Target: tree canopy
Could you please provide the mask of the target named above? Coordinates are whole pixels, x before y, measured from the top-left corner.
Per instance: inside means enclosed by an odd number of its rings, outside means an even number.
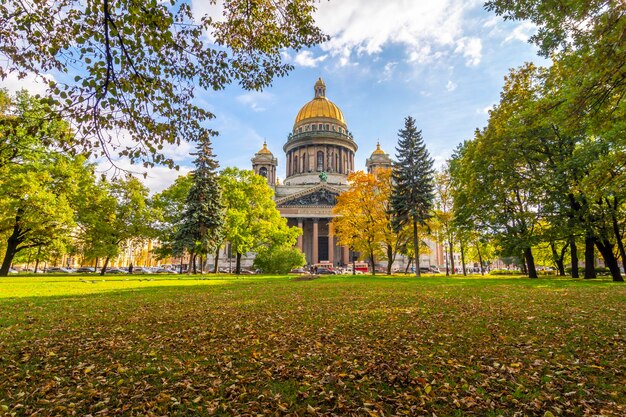
[[[50,100],[60,116],[74,122],[77,130],[73,144],[80,151],[90,151],[110,157],[115,153],[146,164],[175,164],[161,152],[165,145],[206,138],[216,133],[205,124],[215,115],[195,104],[196,88],[219,90],[235,81],[245,89],[257,90],[270,85],[274,78],[285,75],[293,67],[282,62],[281,51],[286,48],[300,49],[322,42],[326,38],[314,24],[315,0],[288,0],[266,1],[225,0],[209,2],[210,13],[201,17],[188,1],[171,0],[163,2],[155,0],[137,2],[133,0],[90,2],[67,0],[49,2],[9,0],[0,4],[0,55],[7,63],[0,66],[0,79],[13,72],[22,77],[33,73],[48,83]],[[109,136],[126,132],[135,143],[117,146]]]

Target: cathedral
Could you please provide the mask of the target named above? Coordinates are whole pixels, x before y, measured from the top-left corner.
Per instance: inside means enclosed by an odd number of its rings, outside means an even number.
[[[347,176],[355,170],[354,160],[358,146],[348,127],[340,108],[327,98],[325,84],[321,78],[314,84],[314,97],[300,109],[284,146],[286,171],[285,180],[279,185],[277,181],[277,159],[267,147],[267,143],[252,159],[252,165],[254,172],[265,177],[274,190],[276,205],[282,216],[288,220],[288,225],[300,227],[304,232],[298,239],[297,246],[304,253],[309,264],[327,262],[337,265],[349,263],[349,247],[338,245],[330,224],[334,215],[332,211],[335,204],[337,196],[348,189]],[[391,168],[392,160],[379,146],[366,161],[368,173],[380,168]]]

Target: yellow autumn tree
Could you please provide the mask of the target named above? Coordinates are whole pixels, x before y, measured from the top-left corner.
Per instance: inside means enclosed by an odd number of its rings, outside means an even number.
[[[408,227],[403,227],[396,231],[393,226],[393,213],[391,209],[391,201],[390,197],[393,190],[392,173],[392,169],[379,169],[375,172],[379,193],[386,197],[381,202],[383,205],[382,210],[385,220],[381,222],[383,237],[382,246],[383,250],[382,255],[387,262],[387,275],[391,275],[392,271],[392,266],[397,256],[401,251],[405,250],[409,242],[411,235]]]
[[[337,199],[337,203],[333,211],[338,216],[332,222],[339,244],[349,246],[354,251],[360,252],[366,255],[370,263],[374,275],[376,255],[381,252],[381,244],[383,240],[384,216],[384,201],[388,197],[381,193],[378,181],[374,175],[365,173],[361,170],[348,175],[349,190],[341,194]]]
[[[393,231],[389,210],[389,198],[391,191],[391,170],[379,170],[375,175],[358,171],[348,175],[349,190],[339,196],[333,212],[338,215],[332,222],[339,244],[349,246],[355,251],[365,254],[371,265],[373,273],[375,273],[375,262],[379,257],[388,260],[387,274],[391,274],[391,267],[400,246],[397,236]]]

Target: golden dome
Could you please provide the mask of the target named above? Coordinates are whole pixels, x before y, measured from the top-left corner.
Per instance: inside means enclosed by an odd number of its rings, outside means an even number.
[[[305,104],[298,113],[293,127],[295,128],[307,119],[320,118],[333,119],[345,129],[347,126],[343,114],[339,108],[339,107],[325,97],[325,84],[321,78],[317,80],[314,86],[315,95],[314,99]]]
[[[261,154],[272,155],[273,155],[269,149],[267,147],[266,141],[264,141],[263,147],[259,152],[258,150],[257,155]]]
[[[381,149],[380,144],[378,141],[376,150],[373,151],[372,155],[385,155],[385,152]]]

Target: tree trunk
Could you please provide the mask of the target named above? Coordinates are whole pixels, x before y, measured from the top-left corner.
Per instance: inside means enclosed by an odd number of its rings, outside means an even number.
[[[559,267],[559,276],[565,276],[565,268],[564,263],[565,255],[569,246],[570,242],[567,242],[563,247],[560,252],[560,257],[559,255],[558,262],[560,262],[556,265]]]
[[[94,273],[97,273],[98,268],[99,258],[97,257],[96,256],[95,261]]]
[[[413,259],[411,258],[409,258],[409,262],[408,262],[406,267],[405,270],[405,275],[407,275],[411,266],[412,262],[413,264]]]
[[[528,273],[529,278],[538,278],[533,255],[532,253],[532,249],[529,247],[524,249],[524,256],[526,261]]]
[[[571,274],[572,278],[579,278],[578,254],[575,238],[573,235],[571,238],[570,236],[570,247],[571,263],[571,267],[572,269]]]
[[[375,261],[374,256],[374,254],[371,250],[369,256],[371,266],[372,268],[372,275],[376,275]]]
[[[219,254],[220,250],[220,246],[218,245],[215,252],[214,267],[214,271],[213,271],[216,275],[218,272]]]
[[[108,264],[110,258],[107,256],[105,259],[105,261],[100,273],[101,276],[105,275]]]
[[[187,275],[189,275],[193,272],[195,275],[195,251],[193,251],[189,253],[189,264],[187,270]]]
[[[19,244],[19,239],[16,239],[15,231],[7,241],[7,245],[5,255],[2,264],[0,268],[0,276],[4,277],[8,276],[9,270],[12,263],[15,255],[18,251],[17,248]],[[16,227],[14,230],[17,230],[17,225]]]
[[[203,255],[200,255],[200,274],[203,274]]]
[[[393,249],[391,245],[387,245],[387,255],[388,259],[387,270],[387,275],[391,275],[392,273],[392,265],[394,260],[393,255]]]
[[[521,261],[521,266],[520,264],[522,274],[526,275],[528,274],[528,270],[527,263],[525,258],[525,254],[523,251],[520,259]]]
[[[417,222],[414,218],[413,221],[413,241],[414,245],[415,261],[415,271],[416,277],[421,277],[420,270],[419,249],[418,230],[417,226]]]
[[[455,269],[453,253],[453,243],[451,239],[448,241],[449,251],[450,271],[451,275],[455,273]]]
[[[478,241],[476,243],[477,255],[478,253],[480,271],[481,275],[484,275],[483,262],[482,255],[480,249],[480,245]]]
[[[238,275],[240,275],[241,271],[241,258],[242,254],[239,252],[237,252],[236,255],[236,269],[235,273]]]
[[[466,274],[465,255],[465,248],[463,240],[460,240],[461,259],[462,267],[462,272],[464,276],[468,275]]]
[[[180,259],[179,274],[182,274],[183,270],[183,257],[182,255]]]
[[[585,238],[585,273],[584,278],[589,279],[596,278],[595,265],[595,250],[594,245],[596,240],[592,233],[588,231]]]
[[[40,244],[37,248],[36,262],[35,265],[34,273],[36,273],[38,272],[39,262],[41,255],[41,246]]]
[[[613,245],[610,241],[606,240],[601,240],[596,240],[596,245],[602,256],[604,260],[605,265],[609,268],[614,282],[624,282],[623,278],[620,271],[618,262],[613,252]]]
[[[553,260],[558,271],[559,276],[565,276],[564,263],[564,256],[566,249],[567,245],[562,249],[560,254],[557,252],[555,243],[551,241],[550,243],[549,243],[552,254]]]
[[[5,255],[2,264],[0,268],[0,276],[8,277],[9,270],[15,255],[19,252],[18,245],[24,241],[24,238],[22,234],[22,230],[20,226],[21,220],[24,210],[21,208],[19,208],[15,217],[15,221],[13,227],[13,231],[7,240],[7,245]]]
[[[622,237],[619,229],[619,225],[616,217],[613,211],[612,218],[613,230],[618,248],[620,255],[623,269],[626,273],[626,252],[624,246]]]

